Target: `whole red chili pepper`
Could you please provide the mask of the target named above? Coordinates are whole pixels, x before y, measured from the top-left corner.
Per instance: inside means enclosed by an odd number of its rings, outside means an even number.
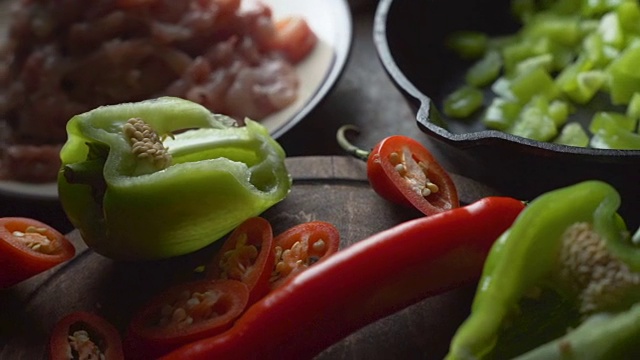
[[[166,355],[163,359],[306,359],[313,357],[330,345],[366,325],[426,298],[478,280],[485,258],[494,241],[508,228],[524,207],[521,201],[504,197],[488,197],[467,206],[409,221],[374,235],[336,253],[292,278],[248,309],[237,321],[231,329],[219,335],[188,344]]]
[[[430,151],[417,141],[409,137],[398,135],[389,136],[378,143],[370,152],[360,149],[349,143],[345,136],[347,130],[359,131],[355,126],[345,125],[338,130],[337,137],[338,144],[351,155],[360,159],[367,161],[367,177],[372,188],[382,197],[392,202],[406,206],[412,206],[426,215],[430,215],[451,209],[460,206],[459,199],[456,186],[446,170],[442,167]]]

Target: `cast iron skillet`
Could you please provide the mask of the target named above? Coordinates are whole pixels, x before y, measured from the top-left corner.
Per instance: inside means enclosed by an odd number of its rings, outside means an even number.
[[[443,40],[452,32],[458,30],[480,30],[494,35],[512,33],[519,28],[509,13],[510,0],[380,0],[375,16],[373,35],[378,56],[389,76],[416,112],[417,125],[429,138],[434,150],[453,172],[475,179],[494,187],[506,194],[527,200],[547,191],[588,179],[600,179],[613,185],[621,193],[623,202],[621,212],[631,225],[637,226],[640,204],[640,150],[611,150],[580,148],[535,141],[483,128],[478,120],[458,121],[447,119],[438,111],[445,96],[462,83],[464,72],[469,65],[445,48]]]

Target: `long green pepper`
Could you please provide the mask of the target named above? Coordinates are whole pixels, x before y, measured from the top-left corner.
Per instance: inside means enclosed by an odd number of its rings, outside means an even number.
[[[193,252],[219,239],[247,218],[258,215],[287,196],[291,186],[291,179],[284,162],[286,153],[261,124],[247,119],[244,126],[238,126],[228,117],[213,114],[201,105],[178,98],[163,97],[158,99],[101,107],[72,118],[67,125],[68,139],[61,151],[62,167],[58,179],[59,198],[70,221],[78,229],[87,245],[107,257],[122,260],[142,260],[166,258]]]
[[[640,337],[640,263],[640,248],[632,239],[617,211],[621,200],[615,189],[601,181],[586,181],[581,183],[546,193],[533,200],[503,235],[494,244],[487,258],[472,306],[471,314],[458,330],[452,340],[447,359],[513,358],[521,355],[527,359],[606,359],[613,355],[625,357],[632,353],[637,356]],[[607,342],[606,352],[597,349]],[[606,339],[591,341],[601,336]]]

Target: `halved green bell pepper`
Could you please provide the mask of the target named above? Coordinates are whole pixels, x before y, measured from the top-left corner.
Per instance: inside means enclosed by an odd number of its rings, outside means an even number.
[[[640,326],[628,324],[623,318],[639,319],[638,310],[640,303],[640,246],[631,236],[617,210],[622,199],[613,187],[601,181],[587,181],[543,194],[531,202],[502,236],[494,244],[487,258],[471,309],[471,314],[454,335],[447,359],[511,359],[521,355],[528,359],[586,359],[633,358],[628,355],[638,353],[637,341],[640,337]],[[608,352],[598,351],[604,341],[609,345]],[[595,335],[605,337],[594,341]],[[611,331],[603,331],[605,325]],[[578,354],[589,354],[585,358]]]
[[[245,126],[237,126],[233,119],[212,113],[201,105],[177,98],[164,97],[158,99],[101,107],[74,117],[67,124],[68,139],[61,151],[62,166],[58,179],[59,199],[71,223],[78,229],[87,245],[102,255],[118,260],[141,260],[166,258],[193,252],[221,238],[244,220],[259,214],[286,197],[291,187],[291,178],[285,166],[285,152],[261,124],[246,118]]]

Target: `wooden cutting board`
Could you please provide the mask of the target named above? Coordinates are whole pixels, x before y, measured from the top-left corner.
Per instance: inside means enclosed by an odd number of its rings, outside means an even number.
[[[67,313],[78,310],[86,310],[98,313],[123,330],[134,311],[151,296],[170,284],[195,277],[194,269],[209,260],[221,242],[212,245],[196,253],[174,259],[142,263],[119,263],[101,256],[86,248],[77,231],[68,234],[78,249],[76,257],[67,263],[6,290],[0,290],[0,359],[42,359],[46,357],[46,344],[49,332],[55,322]],[[343,248],[377,232],[421,215],[414,210],[399,207],[380,198],[368,185],[364,161],[347,157],[294,157],[286,160],[294,181],[292,191],[286,199],[263,214],[272,224],[275,234],[295,225],[312,220],[330,221],[340,230]],[[430,298],[364,328],[326,350],[317,359],[441,359],[447,351],[448,343],[454,331],[467,315],[474,288],[470,286],[443,295]],[[453,175],[464,204],[482,197],[499,193],[465,178]],[[331,301],[330,294],[317,294]]]

